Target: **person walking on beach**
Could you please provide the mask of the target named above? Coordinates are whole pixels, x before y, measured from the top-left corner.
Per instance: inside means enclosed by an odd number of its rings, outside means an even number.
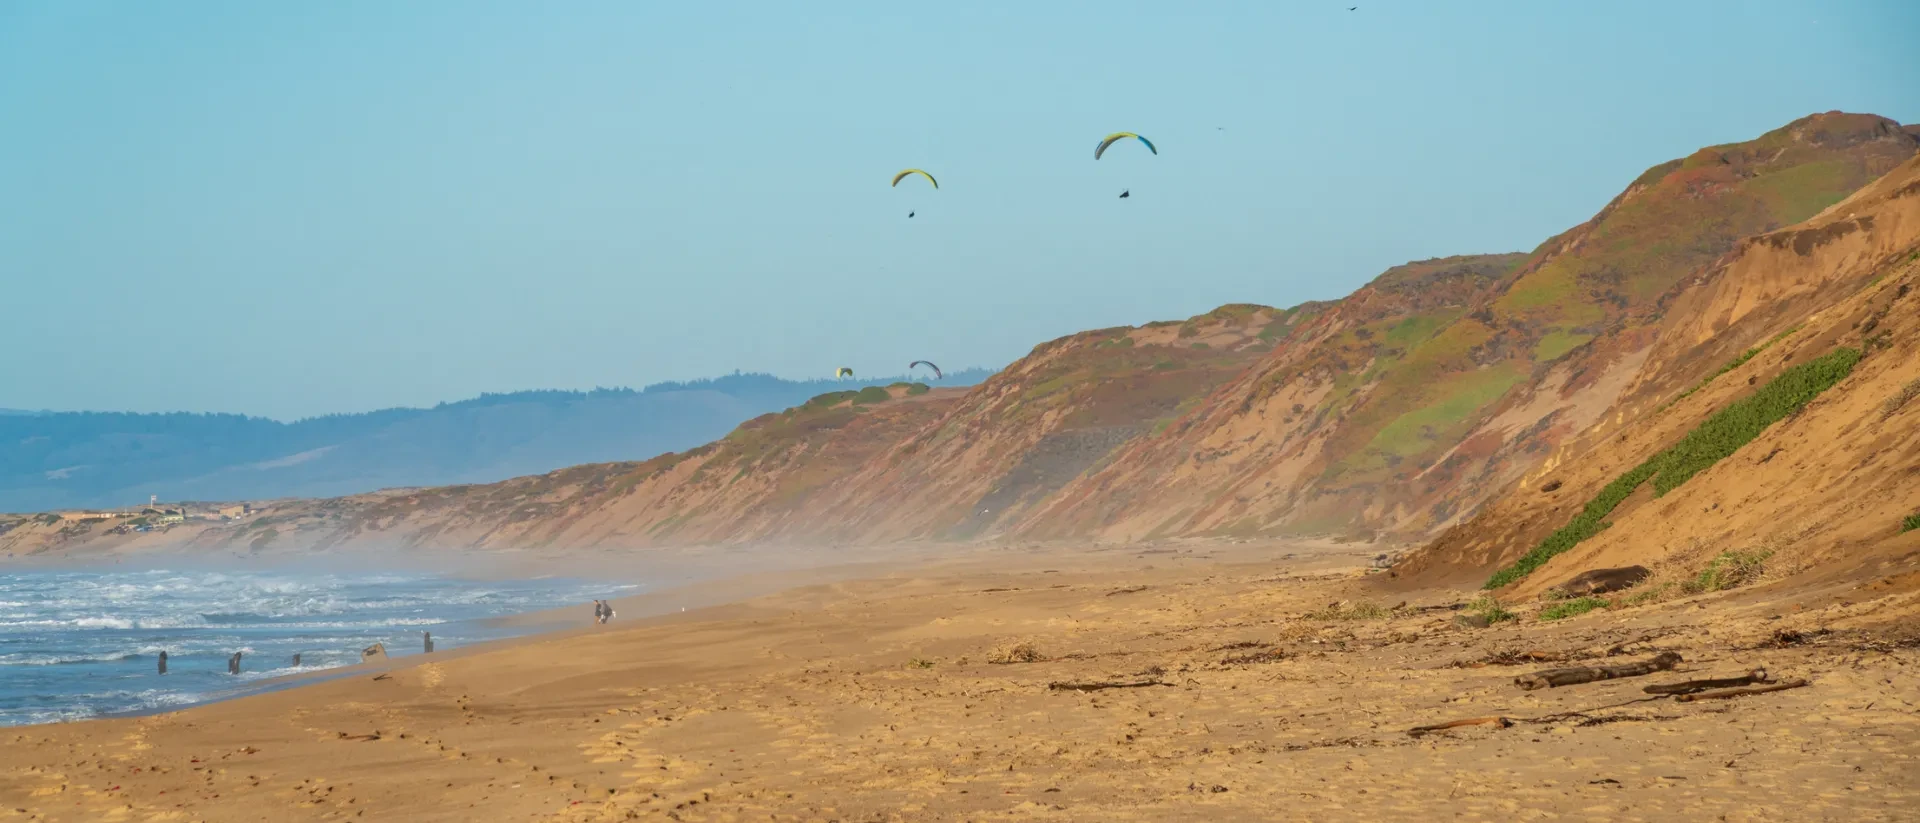
[[[597,599],[593,601],[594,611],[594,621],[597,625],[605,623],[606,607],[602,600]]]
[[[424,640],[424,653],[432,653],[434,650],[434,645],[430,632],[423,632]]]
[[[158,656],[158,674],[163,675],[167,674],[168,655],[163,649]]]
[[[295,653],[292,657],[292,667],[298,668],[301,664],[301,653]]]

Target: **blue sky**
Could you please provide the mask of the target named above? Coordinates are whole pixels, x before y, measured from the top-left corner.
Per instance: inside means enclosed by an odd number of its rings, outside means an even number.
[[[1341,296],[1396,262],[1459,253],[1523,250],[1588,217],[1644,168],[1708,144],[1745,140],[1813,111],[1844,109],[1920,121],[1909,53],[1920,10],[1913,2],[1156,2],[517,2],[148,3],[24,0],[0,5],[0,348],[0,408],[240,411],[284,418],[455,399],[484,391],[642,384],[747,369],[797,377],[898,371],[918,357],[952,367],[1007,364],[1041,341],[1078,330],[1188,316],[1231,301],[1282,305]],[[1148,134],[1160,156],[1123,144],[1095,163],[1093,143],[1115,129]],[[886,181],[908,165],[934,171],[943,188]]]

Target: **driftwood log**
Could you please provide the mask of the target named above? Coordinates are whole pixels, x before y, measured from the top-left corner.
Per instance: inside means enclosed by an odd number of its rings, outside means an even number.
[[[1586,667],[1572,667],[1546,670],[1516,677],[1515,684],[1526,690],[1560,687],[1620,678],[1641,676],[1672,669],[1682,661],[1681,655],[1673,652],[1663,652],[1650,660],[1627,664]]]
[[[1806,679],[1739,688],[1733,688],[1689,694],[1678,695],[1675,699],[1681,702],[1690,702],[1702,700],[1722,699],[1804,687],[1810,685]]]
[[[1692,680],[1671,684],[1658,684],[1645,687],[1643,691],[1649,694],[1665,694],[1682,695],[1714,689],[1749,685],[1768,682],[1768,673],[1763,669],[1756,669],[1745,675],[1729,678]]]
[[[1408,730],[1408,734],[1417,737],[1432,732],[1467,726],[1482,725],[1493,725],[1499,728],[1507,728],[1514,724],[1511,720],[1502,716],[1488,716],[1451,721],[1443,723],[1416,727]]]
[[[1171,686],[1172,684],[1156,679],[1148,679],[1133,681],[1103,681],[1083,683],[1059,682],[1053,682],[1048,685],[1049,690],[1060,691],[1080,691],[1087,692],[1118,688],[1133,688],[1157,686]]]

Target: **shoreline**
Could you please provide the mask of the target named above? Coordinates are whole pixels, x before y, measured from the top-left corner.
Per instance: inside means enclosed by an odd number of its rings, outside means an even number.
[[[1764,587],[1549,622],[1533,617],[1473,630],[1451,619],[1471,590],[1400,591],[1366,570],[1375,545],[1180,541],[1150,546],[1008,546],[903,556],[801,573],[776,570],[615,603],[625,616],[598,627],[581,604],[575,626],[389,662],[321,681],[160,714],[0,729],[0,810],[21,809],[47,823],[111,819],[509,821],[917,819],[1405,819],[1423,814],[1504,820],[1520,809],[1571,817],[1600,804],[1634,817],[1757,819],[1743,808],[1796,819],[1897,819],[1920,798],[1920,728],[1905,707],[1920,704],[1920,649],[1885,633],[1920,616],[1911,587],[1856,587],[1839,600]],[[1646,703],[1642,685],[1758,670],[1812,686],[1726,701]],[[1685,659],[1676,672],[1529,692],[1514,677],[1540,667],[1639,660],[1667,651]],[[1414,727],[1480,716],[1515,721],[1411,736]],[[1555,662],[1501,661],[1516,648]],[[1819,640],[1769,644],[1783,630]]]
[[[717,562],[750,553],[737,547],[704,547],[669,553],[667,558],[586,559],[595,569],[569,567],[555,574],[553,564],[543,564],[544,575],[528,575],[526,550],[474,552],[475,567],[442,576],[465,581],[525,581],[559,577],[582,580],[611,568],[646,577],[649,561],[666,560],[657,576],[677,584],[609,600],[617,610],[613,622],[601,626],[591,621],[589,602],[466,620],[474,625],[516,630],[513,634],[449,648],[393,654],[383,661],[358,663],[280,675],[235,686],[214,697],[187,703],[102,713],[86,717],[0,727],[0,731],[144,718],[200,709],[364,675],[378,676],[422,666],[543,643],[586,637],[623,628],[657,627],[725,618],[741,613],[750,601],[802,589],[856,581],[867,582],[974,569],[985,563],[1002,564],[1008,572],[1032,565],[1030,572],[1061,573],[1037,566],[1084,566],[1110,563],[1123,557],[1214,560],[1222,554],[1244,561],[1261,555],[1263,547],[1282,545],[1305,549],[1316,555],[1373,556],[1377,546],[1312,537],[1288,541],[1231,541],[1190,538],[1142,544],[1120,544],[1079,549],[1063,556],[1057,544],[910,544],[902,546],[867,546],[842,550],[853,557],[835,563],[808,565],[791,562],[786,568],[713,574]],[[339,562],[363,558],[355,551],[300,561],[268,564],[263,570],[340,573]],[[21,564],[34,571],[126,571],[119,564],[36,564]],[[442,574],[436,564],[413,561],[365,571]],[[156,564],[139,570],[195,570],[195,564],[182,557],[181,562]],[[555,562],[582,561],[587,552],[569,552]]]

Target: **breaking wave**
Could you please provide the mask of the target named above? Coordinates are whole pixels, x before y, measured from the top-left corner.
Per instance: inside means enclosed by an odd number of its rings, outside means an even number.
[[[0,574],[0,726],[162,710],[257,691],[262,681],[358,663],[359,650],[378,641],[395,656],[421,652],[421,631],[432,631],[437,650],[505,636],[513,630],[490,625],[485,618],[568,605],[630,593],[639,586],[553,578],[524,581],[469,581],[413,574],[301,574],[286,572],[195,572],[162,569],[130,572],[33,572]],[[228,675],[227,660],[237,651],[241,656],[241,675]],[[168,674],[157,673],[158,654],[168,654]]]

